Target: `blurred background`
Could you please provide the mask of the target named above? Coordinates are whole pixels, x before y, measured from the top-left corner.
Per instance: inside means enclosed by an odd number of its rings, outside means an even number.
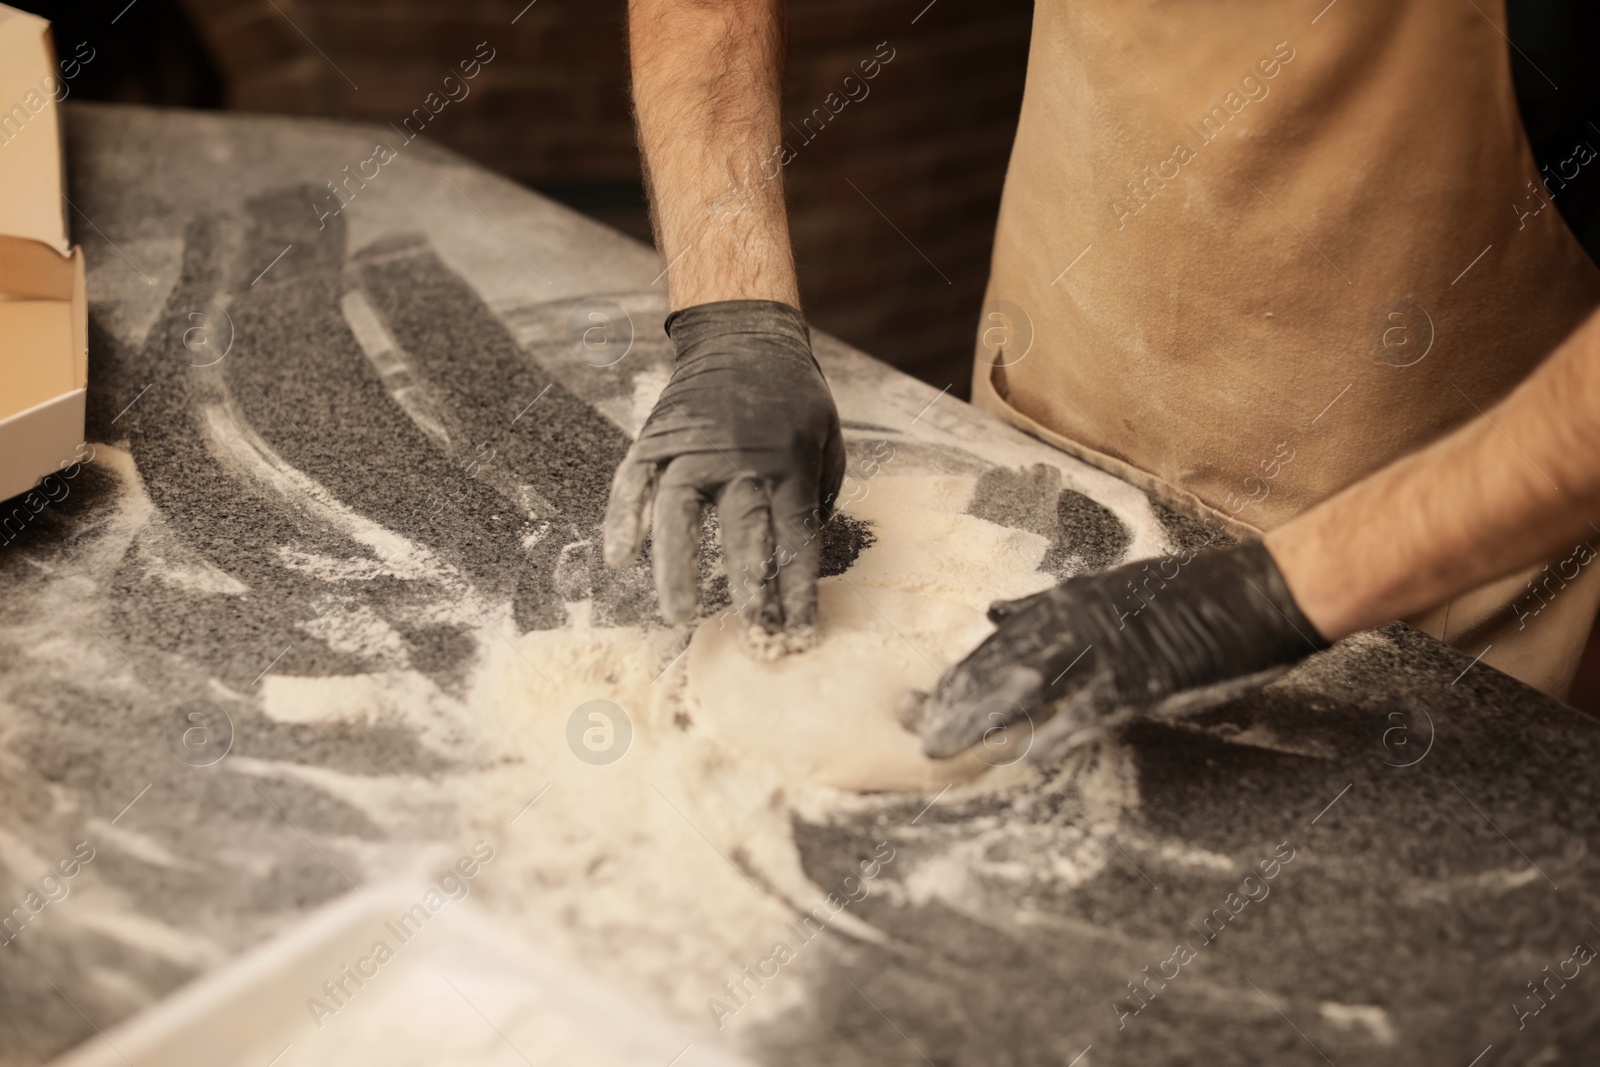
[[[74,84],[72,98],[311,116],[386,124],[400,121],[482,40],[498,52],[465,98],[421,135],[647,242],[651,241],[629,108],[623,0],[204,0],[10,0],[53,21],[62,55],[84,40],[98,53]],[[1001,187],[1021,99],[1032,5],[1030,0],[993,0],[981,5],[905,0],[793,0],[784,117],[798,156],[787,168],[793,238],[807,312],[815,325],[929,382],[964,398]],[[860,98],[804,139],[802,121],[885,43],[893,56]]]

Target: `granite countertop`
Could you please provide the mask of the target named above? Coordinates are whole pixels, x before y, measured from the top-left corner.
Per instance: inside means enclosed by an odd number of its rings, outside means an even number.
[[[472,894],[496,923],[631,1003],[758,1062],[795,1065],[1570,1064],[1600,1045],[1592,945],[1597,724],[1426,636],[1397,626],[1342,642],[1256,694],[1173,721],[1134,723],[1045,772],[1013,764],[945,794],[849,796],[783,781],[718,743],[682,684],[688,629],[658,622],[647,563],[612,572],[599,563],[599,530],[610,473],[667,375],[659,265],[650,250],[419,140],[362,169],[393,131],[273,118],[69,105],[66,128],[74,229],[90,264],[89,444],[40,509],[12,510],[0,549],[0,907],[13,917],[0,953],[0,1064],[38,1064],[113,1027],[360,887],[489,844]],[[917,588],[978,605],[1084,569],[1171,551],[1205,532],[1136,491],[824,336],[816,351],[838,397],[860,495],[829,533],[826,567],[868,588]],[[616,710],[628,736],[609,762],[568,741],[575,711],[594,700]],[[710,613],[728,602],[708,528],[702,589]],[[372,167],[336,214],[329,183]],[[834,919],[813,939],[795,935],[820,904]]]

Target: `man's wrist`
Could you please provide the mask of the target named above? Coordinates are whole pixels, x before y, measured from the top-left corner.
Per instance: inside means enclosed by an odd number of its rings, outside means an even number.
[[[732,280],[725,278],[695,278],[687,276],[682,279],[671,278],[672,274],[696,254],[692,248],[669,273],[669,312],[706,304],[744,300],[764,300],[796,307],[800,306],[798,287],[792,276],[786,279],[754,277]]]
[[[663,261],[670,310],[729,300],[768,300],[799,307],[800,297],[781,193],[773,201],[727,217],[687,220],[661,226]]]
[[[1325,640],[1336,642],[1362,628],[1359,598],[1362,588],[1347,575],[1333,575],[1327,565],[1330,554],[1319,546],[1315,529],[1302,516],[1266,534],[1262,540],[1275,562],[1289,592],[1305,617]]]

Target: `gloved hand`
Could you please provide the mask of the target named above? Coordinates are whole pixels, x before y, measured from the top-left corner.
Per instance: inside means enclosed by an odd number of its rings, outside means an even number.
[[[822,528],[842,482],[846,459],[839,420],[830,391],[811,352],[807,327],[799,309],[764,299],[703,303],[672,313],[665,323],[678,355],[673,376],[614,476],[605,522],[604,555],[611,567],[627,566],[640,552],[653,500],[652,537],[655,579],[663,615],[672,624],[692,618],[697,602],[697,551],[704,505],[715,502],[731,593],[752,626],[769,635],[786,633],[803,643],[815,619]]]
[[[938,759],[953,756],[997,730],[1019,731],[1015,741],[1033,761],[1047,761],[1059,755],[1081,731],[1122,721],[1153,709],[1171,710],[1196,689],[1236,680],[1264,682],[1269,674],[1329,645],[1298,608],[1274,561],[1261,541],[1198,553],[1180,567],[1175,556],[1164,562],[1177,569],[1171,578],[1145,561],[1071,579],[1032,596],[991,605],[989,616],[999,627],[954,670],[947,683],[930,695],[918,718],[925,753]],[[1059,701],[1055,714],[1028,734],[1037,714]]]

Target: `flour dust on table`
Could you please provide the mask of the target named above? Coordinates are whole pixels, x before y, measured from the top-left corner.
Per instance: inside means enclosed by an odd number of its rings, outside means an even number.
[[[1169,723],[1131,723],[1046,772],[1020,763],[913,795],[822,786],[742,748],[689,689],[692,629],[659,621],[648,561],[609,571],[597,551],[609,477],[669,375],[658,262],[651,250],[419,141],[320,230],[308,199],[382,132],[270,117],[66,104],[68,178],[89,271],[91,462],[0,551],[0,797],[0,887],[14,905],[79,840],[97,850],[70,890],[0,950],[0,1064],[31,1067],[104,1032],[350,892],[482,839],[497,851],[471,891],[497,924],[614,993],[700,1030],[684,1065],[715,1041],[782,1067],[1299,1063],[1468,1064],[1582,1061],[1599,1029],[1582,995],[1560,996],[1519,1032],[1509,1005],[1544,962],[1565,959],[1600,907],[1595,724],[1419,634],[1395,629],[1340,643],[1255,695]],[[891,617],[939,668],[959,653],[956,618],[1086,569],[1157,556],[1197,535],[1131,488],[816,332],[813,347],[838,403],[852,465],[841,521],[824,529],[827,569]],[[1133,1018],[1131,992],[1285,839],[1295,862]],[[202,699],[233,726],[225,757],[198,767],[169,746],[173,720]],[[568,329],[593,300],[613,305],[620,359],[582,359]],[[701,542],[704,619],[731,607],[711,521]],[[1368,739],[1398,711],[1428,755],[1405,769]],[[599,701],[614,708],[605,760],[568,732],[573,715]],[[953,623],[925,634],[888,606],[904,598]],[[203,366],[191,348],[198,314],[226,355]]]
[[[688,661],[689,689],[711,732],[739,751],[775,766],[787,778],[856,791],[934,791],[979,774],[989,766],[973,751],[943,762],[925,757],[907,719],[918,696],[939,684],[942,674],[992,629],[978,612],[958,602],[888,589],[861,587],[843,576],[820,582],[817,642],[812,648],[775,659],[754,656],[743,646],[737,622],[719,618],[703,621],[692,640]]]

